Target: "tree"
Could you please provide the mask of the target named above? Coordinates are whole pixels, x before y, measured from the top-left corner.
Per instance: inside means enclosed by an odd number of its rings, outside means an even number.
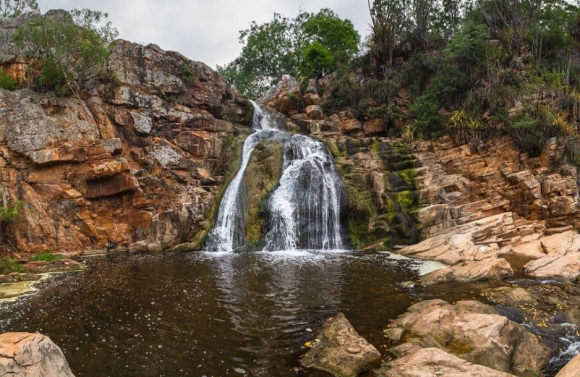
[[[259,96],[285,74],[308,77],[325,75],[335,69],[337,65],[348,61],[357,54],[360,37],[350,21],[341,19],[330,9],[323,9],[316,14],[300,11],[296,18],[291,19],[275,13],[272,21],[263,24],[251,23],[250,28],[240,32],[240,43],[244,45],[240,56],[224,67],[218,67],[218,71],[228,79],[232,85],[245,95],[255,98]]]
[[[83,83],[101,73],[110,54],[108,44],[119,34],[109,21],[102,26],[96,26],[109,16],[105,13],[88,9],[78,10],[74,9],[69,13],[59,11],[49,12],[44,16],[31,19],[27,24],[20,28],[14,36],[16,45],[30,55],[40,58],[42,62],[40,70],[36,75],[38,89],[53,90],[60,95],[72,94],[80,99],[80,89]]]
[[[36,0],[0,0],[0,21],[5,19],[17,17],[23,13],[30,11],[38,11],[39,7]]]
[[[520,56],[522,47],[526,38],[531,31],[533,26],[537,21],[541,13],[544,0],[489,0],[484,3],[484,16],[487,22],[491,27],[495,28],[497,32],[505,37],[518,56]]]
[[[367,0],[372,21],[372,31],[370,41],[371,45],[370,48],[376,67],[392,68],[394,50],[404,31],[409,18],[410,0],[374,0],[372,4]],[[388,69],[385,69],[385,77],[389,76]],[[387,63],[387,67],[383,66]]]

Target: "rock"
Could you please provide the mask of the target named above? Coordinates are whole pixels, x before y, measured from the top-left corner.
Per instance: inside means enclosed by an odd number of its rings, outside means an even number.
[[[390,351],[402,357],[410,347],[430,348],[435,347],[459,357],[469,362],[516,375],[538,376],[544,364],[548,361],[550,354],[540,343],[537,338],[522,326],[499,315],[491,307],[475,301],[460,301],[453,305],[441,300],[428,300],[411,306],[406,313],[396,319],[388,328],[392,329],[401,328],[405,330],[402,339],[408,339],[408,343],[391,348]]]
[[[362,131],[362,126],[359,120],[354,117],[354,115],[347,111],[339,113],[340,121],[339,125],[341,132],[347,134],[351,134],[357,132]]]
[[[556,377],[580,377],[580,355],[575,356],[572,360],[568,362],[564,368],[560,370]]]
[[[27,269],[25,270],[35,273],[57,272],[66,271],[73,271],[80,270],[83,268],[81,264],[73,260],[69,259],[58,259],[50,262],[46,261],[34,261],[28,262],[23,266]]]
[[[515,307],[525,305],[529,305],[537,303],[539,301],[532,294],[525,289],[520,287],[501,287],[493,289],[488,289],[483,292],[483,295],[488,298],[492,301],[497,304],[510,306]]]
[[[35,293],[38,291],[34,286],[36,282],[34,281],[19,281],[15,282],[0,284],[0,299],[5,299],[17,297],[24,295],[27,295]]]
[[[539,278],[558,278],[570,281],[575,281],[578,276],[580,276],[580,251],[563,256],[557,255],[549,255],[530,262],[524,266],[525,273],[531,276]]]
[[[370,120],[364,122],[363,125],[364,132],[368,135],[384,134],[386,131],[386,124],[385,120],[381,118],[379,118]]]
[[[486,280],[495,280],[513,276],[513,271],[509,263],[504,258],[489,258],[479,261],[474,261],[464,262],[451,267],[434,271],[427,274],[421,278],[421,282],[425,285],[432,285],[441,283],[457,281],[464,282],[472,282]]]
[[[453,265],[465,261],[477,261],[493,257],[497,254],[497,250],[485,245],[475,245],[472,234],[448,234],[430,238],[415,245],[405,247],[398,251],[400,254],[417,258],[434,260]]]
[[[354,377],[360,372],[365,371],[370,369],[379,362],[381,355],[375,348],[357,333],[342,313],[338,313],[335,317],[331,318],[326,321],[313,346],[302,358],[301,363],[304,367],[322,370],[330,373],[338,377]]]
[[[317,120],[321,120],[325,118],[324,117],[321,107],[317,105],[311,105],[306,108],[306,115],[307,115],[309,119]]]
[[[297,80],[293,77],[285,75],[280,82],[265,93],[256,102],[262,105],[270,107],[285,115],[290,116],[293,111],[297,113],[302,105],[302,97],[300,93],[300,86]]]
[[[148,117],[136,112],[131,112],[130,114],[133,119],[134,123],[134,126],[137,132],[138,133],[146,135],[150,134],[153,127],[152,120]]]
[[[576,252],[580,251],[580,234],[575,231],[572,230],[556,234],[546,237],[540,239],[543,248],[548,255],[564,255],[569,253]]]
[[[450,354],[438,348],[419,348],[417,347],[403,357],[386,364],[377,372],[377,376],[382,377],[423,377],[434,376],[457,377],[473,376],[482,377],[513,377],[514,375],[489,368],[484,366],[471,363],[456,356]]]
[[[47,337],[40,334],[22,333],[5,333],[0,335],[0,375],[4,376],[23,377],[74,377],[66,360],[60,348]]]

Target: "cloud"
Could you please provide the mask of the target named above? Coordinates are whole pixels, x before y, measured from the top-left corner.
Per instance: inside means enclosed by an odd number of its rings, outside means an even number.
[[[261,23],[271,20],[274,12],[293,18],[300,9],[310,12],[316,12],[322,8],[331,8],[342,18],[350,19],[362,36],[368,34],[370,20],[366,1],[362,0],[283,0],[254,0],[250,1],[232,0],[89,0],[37,0],[43,12],[54,9],[88,8],[108,12],[110,20],[120,33],[120,38],[144,44],[154,43],[166,50],[175,50],[193,60],[201,61],[212,67],[225,64],[236,58],[242,50],[238,40],[240,30],[246,29],[252,20]]]

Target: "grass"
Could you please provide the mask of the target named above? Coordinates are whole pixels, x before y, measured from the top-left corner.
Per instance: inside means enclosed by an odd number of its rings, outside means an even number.
[[[57,255],[53,254],[50,250],[45,252],[39,253],[30,259],[32,261],[42,261],[51,262],[55,260],[64,259],[65,257],[61,255]]]
[[[0,274],[8,274],[14,272],[19,272],[17,273],[25,272],[25,268],[15,260],[9,257],[2,257],[4,258],[0,258]]]

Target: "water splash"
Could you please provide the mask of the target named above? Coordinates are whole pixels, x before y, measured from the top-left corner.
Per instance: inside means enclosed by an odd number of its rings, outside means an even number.
[[[322,143],[311,138],[301,135],[290,135],[275,128],[269,114],[253,102],[255,110],[253,120],[253,132],[244,142],[240,169],[224,193],[215,225],[208,235],[205,250],[225,252],[232,251],[245,245],[246,221],[248,205],[244,176],[253,151],[261,141],[274,138],[285,139],[283,172],[278,186],[268,201],[268,228],[266,233],[264,250],[272,251],[281,250],[313,249],[324,250],[343,250],[348,248],[348,241],[342,230],[341,217],[342,210],[349,204],[344,183],[333,165],[332,158]]]

